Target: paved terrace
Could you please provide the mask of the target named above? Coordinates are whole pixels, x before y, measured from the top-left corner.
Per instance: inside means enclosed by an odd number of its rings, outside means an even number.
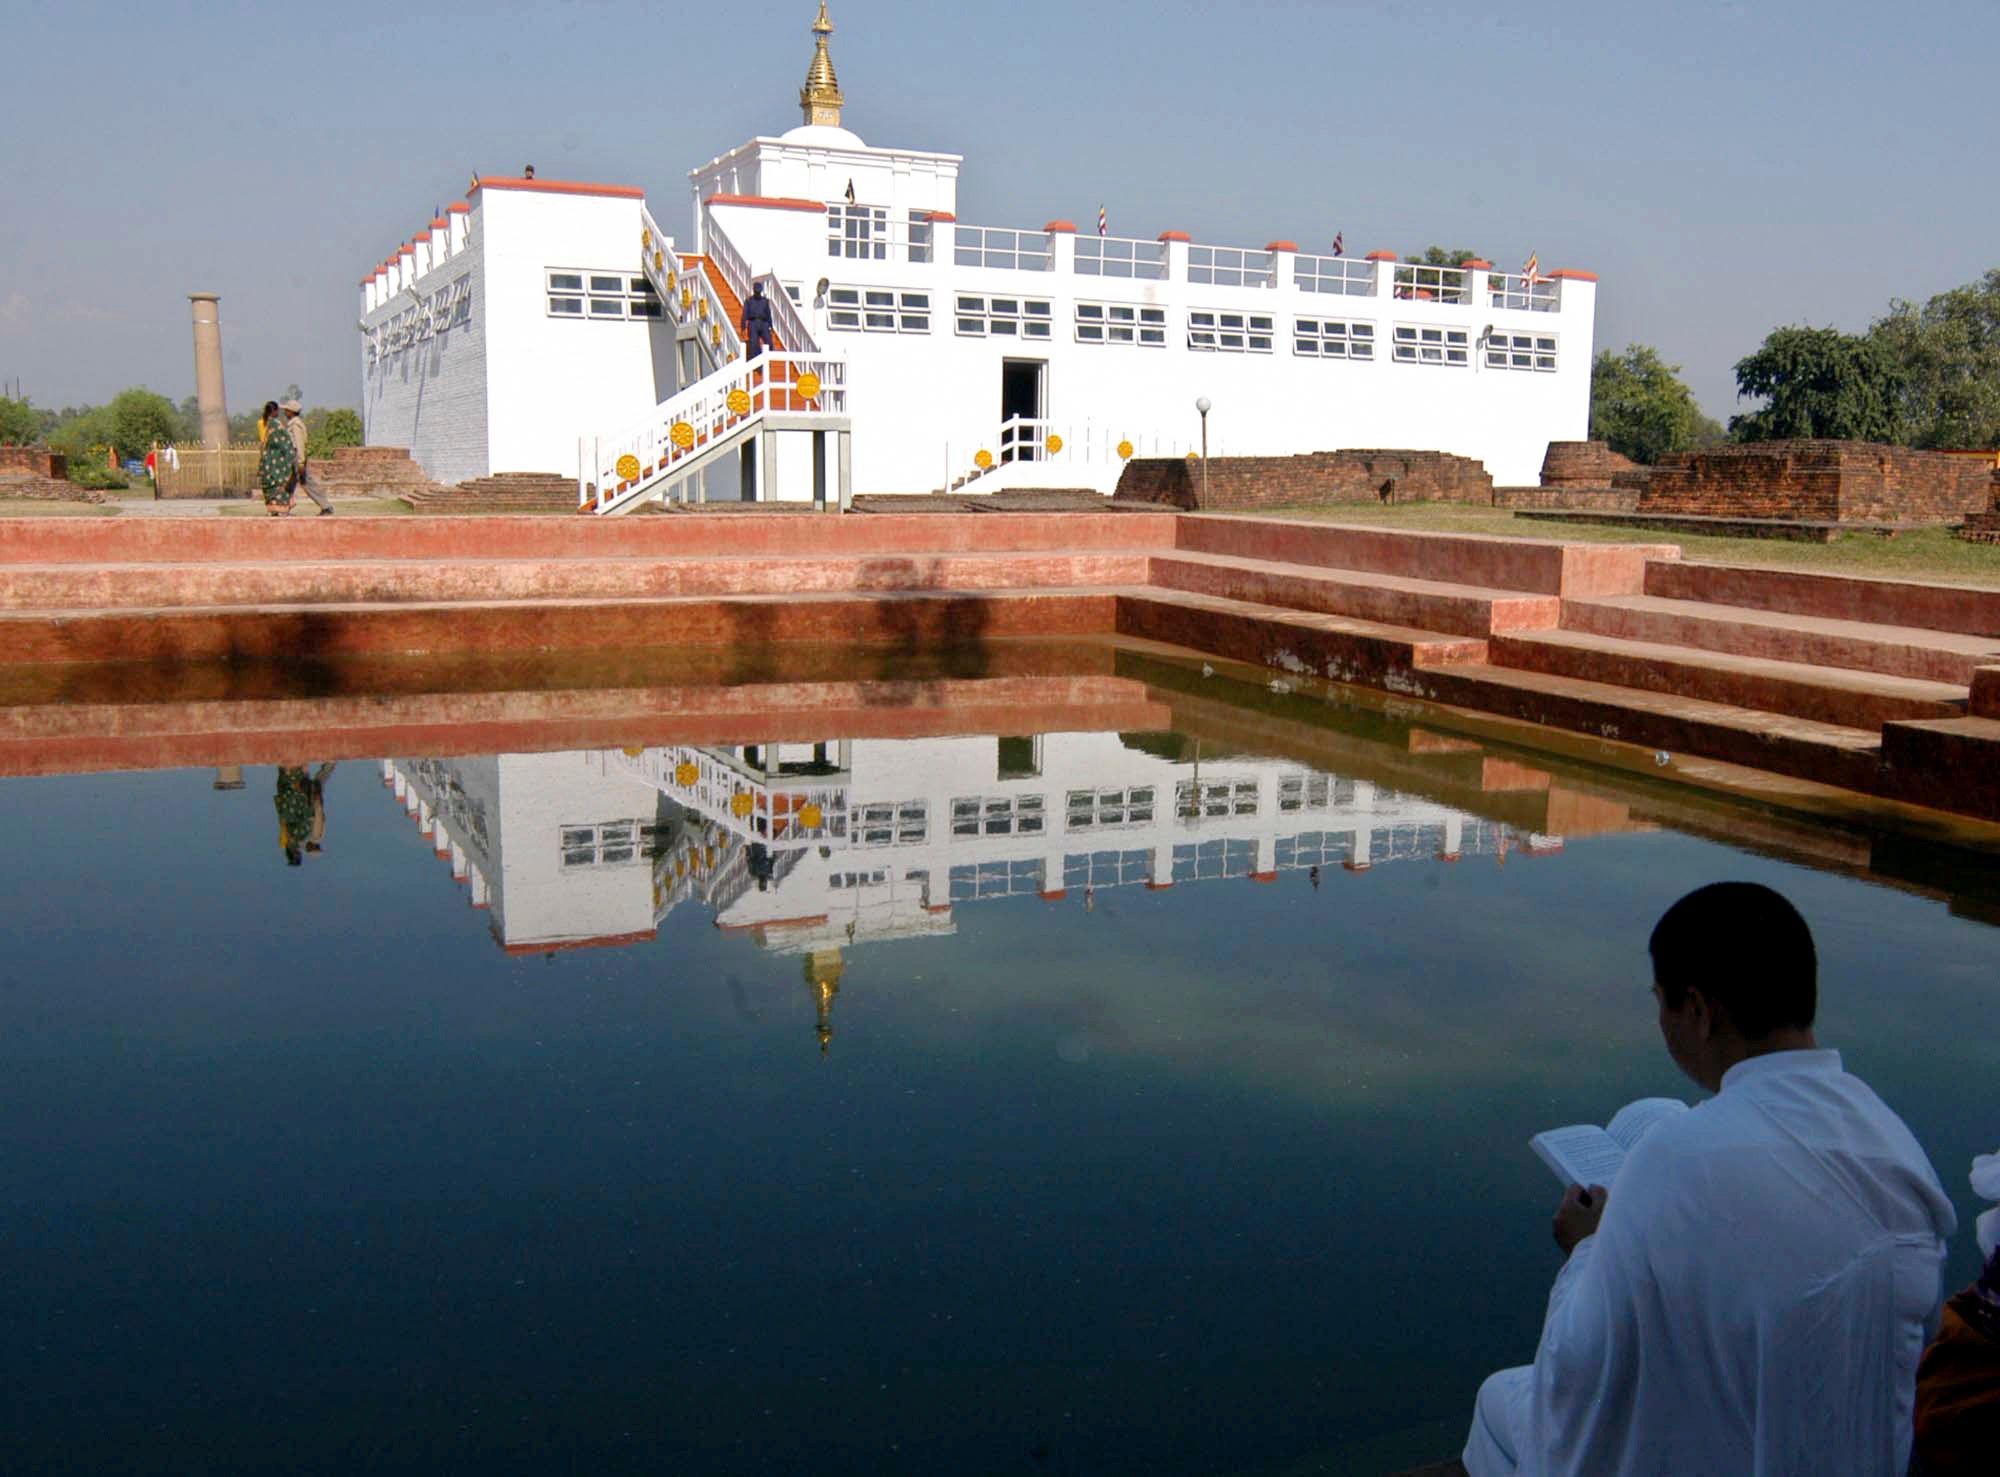
[[[991,652],[1002,638],[1123,636],[1436,703],[1623,752],[1655,756],[1662,771],[1697,780],[1701,763],[1735,765],[1877,800],[2000,821],[2000,591],[1685,563],[1672,545],[1575,544],[1208,516],[1127,512],[842,518],[747,514],[651,519],[25,520],[0,523],[0,675],[15,683],[56,664],[289,662],[359,692],[342,670],[411,652],[496,657],[664,647],[718,653],[725,671],[752,672],[780,648],[838,643],[901,654]]]

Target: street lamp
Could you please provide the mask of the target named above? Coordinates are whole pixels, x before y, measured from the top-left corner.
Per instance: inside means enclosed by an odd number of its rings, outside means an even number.
[[[1208,397],[1204,396],[1197,399],[1196,408],[1201,418],[1202,434],[1201,456],[1202,468],[1202,505],[1205,509],[1208,504],[1208,453],[1207,418],[1213,404]]]

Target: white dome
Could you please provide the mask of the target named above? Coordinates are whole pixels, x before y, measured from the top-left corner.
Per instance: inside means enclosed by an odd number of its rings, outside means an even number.
[[[850,130],[836,126],[818,124],[795,126],[780,136],[781,142],[826,148],[866,148],[863,140]]]

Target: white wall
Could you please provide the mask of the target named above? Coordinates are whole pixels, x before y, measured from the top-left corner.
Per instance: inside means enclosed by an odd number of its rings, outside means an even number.
[[[433,298],[462,279],[469,279],[472,297],[470,319],[370,362],[367,336],[361,342],[364,444],[406,447],[433,480],[448,483],[485,475],[488,469],[488,313],[480,233],[474,228],[470,243],[441,258],[429,272],[415,277],[406,268],[373,280],[363,289],[363,329],[387,328],[421,299]],[[454,216],[454,235],[464,231],[462,214]]]

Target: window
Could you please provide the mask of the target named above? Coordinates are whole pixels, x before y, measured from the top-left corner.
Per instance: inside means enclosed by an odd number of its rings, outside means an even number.
[[[1015,298],[959,295],[956,300],[956,325],[958,334],[965,336],[1008,336],[1027,339],[1048,340],[1052,335],[1052,310],[1050,301]]]
[[[1553,372],[1557,367],[1557,339],[1550,335],[1519,333],[1493,333],[1486,339],[1485,366],[1491,368]]]
[[[986,898],[1039,893],[1044,887],[1044,863],[1039,859],[1007,862],[984,862],[954,866],[948,874],[949,898],[952,903]]]
[[[923,333],[930,332],[930,296],[929,292],[852,286],[829,287],[827,321],[830,329],[849,331]]]
[[[828,881],[831,890],[845,890],[884,885],[888,880],[887,870],[876,870],[871,872],[838,872],[830,874]]]
[[[1066,829],[1072,832],[1134,827],[1153,823],[1155,815],[1156,787],[1149,785],[1126,788],[1070,790],[1066,798]]]
[[[561,865],[566,869],[591,866],[613,866],[633,863],[643,856],[658,855],[662,839],[662,828],[633,818],[589,824],[565,824],[560,827]]]
[[[1300,356],[1362,360],[1372,360],[1374,356],[1374,324],[1362,321],[1297,318],[1295,322],[1294,352]]]
[[[996,778],[1001,782],[1037,777],[1041,774],[1041,742],[1038,736],[999,736],[996,742]]]
[[[607,272],[575,269],[549,269],[546,274],[548,316],[619,321],[661,319],[664,315],[663,306],[646,277]]]
[[[1044,830],[1044,797],[1036,795],[1006,797],[973,797],[955,798],[952,802],[952,833],[954,837],[1042,834]]]
[[[888,253],[887,211],[880,207],[837,203],[827,206],[829,256],[846,259],[886,260]]]
[[[1469,329],[1446,328],[1399,324],[1394,327],[1393,357],[1398,362],[1463,366],[1469,363]]]
[[[1188,279],[1189,283],[1260,288],[1275,287],[1274,253],[1235,248],[1196,246],[1188,247]]]
[[[873,802],[861,805],[854,812],[852,840],[856,847],[871,847],[924,844],[928,834],[928,810],[926,800],[916,799],[896,802]]]
[[[1188,346],[1192,349],[1269,353],[1273,348],[1274,322],[1272,315],[1210,310],[1190,310],[1188,316]]]
[[[1191,779],[1178,782],[1176,788],[1176,814],[1181,818],[1243,816],[1255,816],[1258,812],[1258,784],[1254,778],[1202,780],[1198,810],[1194,783]]]
[[[1165,309],[1140,305],[1078,302],[1075,306],[1075,337],[1079,342],[1139,344],[1149,346],[1164,346],[1166,342]]]
[[[1164,281],[1167,276],[1167,245],[1161,242],[1148,242],[1122,238],[1079,236],[1075,243],[1074,269],[1077,274]]]
[[[1332,777],[1322,773],[1285,775],[1280,777],[1278,793],[1278,809],[1280,813],[1295,813],[1304,809],[1322,810],[1328,808],[1332,797]]]

